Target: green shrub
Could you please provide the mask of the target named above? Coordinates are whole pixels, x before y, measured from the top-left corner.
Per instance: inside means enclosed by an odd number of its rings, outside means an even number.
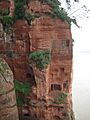
[[[40,50],[42,51],[37,51],[30,54],[29,57],[30,63],[35,67],[36,67],[41,70],[47,68],[47,67],[51,60],[51,54],[49,50]]]
[[[54,99],[54,103],[59,104],[65,104],[65,103],[67,99],[68,94],[64,92],[61,92],[59,95],[59,97]]]
[[[28,83],[23,83],[16,80],[14,82],[15,87],[15,91],[18,92],[19,92],[26,96],[27,94],[28,96],[31,91],[31,85]]]
[[[15,20],[18,19],[25,19],[26,14],[25,10],[25,6],[28,2],[30,0],[14,0],[15,5],[14,16]]]
[[[31,85],[28,83],[27,82],[25,83],[20,82],[16,80],[14,80],[14,84],[16,93],[20,93],[20,94],[16,96],[17,105],[20,106],[24,105],[25,103],[26,105],[26,101],[27,102],[25,97],[30,94],[31,90]]]
[[[25,17],[25,10],[23,2],[18,2],[15,4],[14,17],[16,19],[24,19]]]

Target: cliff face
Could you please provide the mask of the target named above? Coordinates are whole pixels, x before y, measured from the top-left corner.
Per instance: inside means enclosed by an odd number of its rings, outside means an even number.
[[[67,22],[63,22],[61,19],[57,18],[53,18],[51,17],[52,11],[52,7],[51,7],[45,2],[37,0],[30,0],[26,6],[25,5],[26,10],[29,14],[37,16],[32,20],[28,21],[24,20],[16,20],[12,26],[12,30],[13,31],[8,34],[5,33],[2,28],[2,24],[1,23],[0,32],[0,54],[1,52],[3,58],[7,61],[13,71],[15,78],[16,79],[23,82],[28,82],[32,84],[32,93],[27,97],[28,101],[28,105],[23,105],[22,109],[22,113],[23,119],[27,117],[31,120],[39,120],[74,120],[72,109],[72,93],[71,95],[72,87],[72,76],[71,78],[72,70],[72,41],[71,30],[69,25]],[[32,64],[29,64],[30,60],[29,59],[29,54],[41,50],[49,50],[51,53],[51,61],[47,68],[42,70],[32,66]],[[9,5],[10,11],[10,15],[13,15],[14,6],[12,1],[12,3],[10,7]]]

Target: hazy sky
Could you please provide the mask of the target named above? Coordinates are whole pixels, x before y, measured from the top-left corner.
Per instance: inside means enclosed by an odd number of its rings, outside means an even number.
[[[90,21],[89,19],[87,23],[86,21],[86,26],[82,26],[84,27],[80,30],[79,30],[74,26],[72,29],[73,39],[74,37],[75,41],[73,49],[74,50],[73,53],[73,103],[74,111],[76,116],[76,120],[90,120],[90,31],[89,33],[90,29]]]
[[[73,103],[74,111],[76,116],[76,120],[90,120],[90,18],[87,19],[83,18],[82,19],[78,17],[78,22],[81,27],[79,30],[75,25],[72,25],[72,35],[75,41],[73,49],[74,50],[73,53]],[[90,9],[90,1],[88,0],[79,0],[88,6],[88,9]],[[90,13],[87,14],[90,16]]]
[[[71,0],[72,2],[72,11],[68,13],[70,14],[77,10],[78,9],[80,10],[71,16],[75,15],[77,17],[77,21],[78,23],[81,27],[80,29],[78,28],[74,25],[72,25],[72,36],[75,42],[74,41],[73,52],[73,107],[76,118],[75,120],[90,120],[90,11],[88,14],[89,18],[87,19],[84,17],[82,16],[85,15],[86,17],[86,12],[81,8],[84,5],[86,5],[89,10],[90,8],[90,0],[79,0],[79,3],[74,3],[73,5],[73,0]],[[60,0],[62,4],[62,6],[66,7],[66,4],[63,3],[67,0]]]

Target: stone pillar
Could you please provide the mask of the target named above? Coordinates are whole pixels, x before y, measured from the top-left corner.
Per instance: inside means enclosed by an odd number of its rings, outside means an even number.
[[[18,116],[18,112],[16,104],[16,99],[14,86],[13,79],[13,74],[6,62],[4,60],[0,58],[0,120],[19,120]]]

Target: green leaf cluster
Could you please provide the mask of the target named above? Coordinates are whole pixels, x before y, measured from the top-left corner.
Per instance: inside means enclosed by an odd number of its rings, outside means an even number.
[[[39,50],[41,51],[37,51],[30,53],[29,58],[30,62],[32,65],[40,70],[46,69],[51,60],[51,52],[48,50]]]
[[[15,87],[15,91],[18,92],[19,92],[26,96],[30,94],[29,93],[31,92],[31,85],[28,83],[23,83],[16,80],[14,82]]]

